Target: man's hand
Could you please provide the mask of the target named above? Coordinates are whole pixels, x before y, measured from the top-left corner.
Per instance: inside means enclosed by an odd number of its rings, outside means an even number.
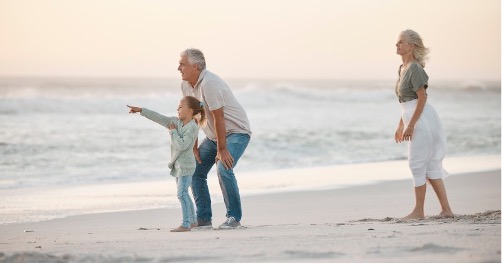
[[[215,162],[219,162],[217,161],[220,160],[225,168],[225,169],[229,170],[229,169],[233,168],[234,160],[233,158],[227,149],[222,149],[224,150],[219,150],[216,157]]]

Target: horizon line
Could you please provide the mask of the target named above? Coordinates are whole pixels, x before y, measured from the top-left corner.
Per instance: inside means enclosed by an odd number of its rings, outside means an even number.
[[[50,78],[59,79],[101,79],[105,80],[108,79],[112,80],[119,79],[140,79],[163,80],[177,80],[182,81],[182,79],[178,77],[158,76],[125,76],[109,75],[105,76],[91,75],[84,75],[80,76],[76,75],[0,75],[0,79],[14,79],[18,78],[37,79],[52,79]],[[246,77],[240,76],[242,77],[226,77],[227,80],[247,80],[270,81],[292,80],[297,81],[342,81],[395,81],[397,78],[354,78],[348,77],[344,78],[336,77],[331,78],[319,77],[303,77],[299,78],[291,77]],[[493,78],[433,78],[437,81],[446,81],[453,82],[451,81],[466,82],[501,82],[501,78],[497,79]]]

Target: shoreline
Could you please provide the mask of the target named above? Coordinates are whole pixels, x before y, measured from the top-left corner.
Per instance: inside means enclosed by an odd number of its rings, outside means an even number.
[[[175,184],[170,180],[162,180],[139,182],[128,182],[64,187],[5,190],[0,191],[0,195],[5,202],[3,209],[3,218],[0,225],[19,223],[36,222],[87,214],[163,208],[179,208]],[[238,172],[238,179],[241,196],[246,197],[265,195],[269,194],[308,191],[334,190],[371,185],[378,183],[399,180],[408,180],[411,187],[412,181],[406,160],[380,162],[339,165],[319,167],[271,170],[251,172]],[[448,172],[452,175],[487,171],[500,170],[500,155],[483,155],[485,156],[453,157],[445,159],[444,165]],[[213,170],[207,178],[213,204],[224,203],[215,173]]]
[[[500,169],[487,172],[455,174],[445,180],[450,202],[457,218],[452,219],[438,219],[431,217],[441,211],[435,195],[429,185],[426,201],[426,219],[404,222],[397,219],[410,212],[415,201],[411,180],[396,180],[337,189],[283,192],[242,197],[244,215],[242,222],[244,228],[236,230],[214,230],[171,233],[170,229],[179,225],[181,213],[179,208],[167,208],[81,215],[34,223],[0,225],[1,242],[0,262],[36,262],[40,261],[61,262],[431,262],[500,262]],[[224,221],[225,210],[223,204],[217,202],[213,207],[213,227]]]

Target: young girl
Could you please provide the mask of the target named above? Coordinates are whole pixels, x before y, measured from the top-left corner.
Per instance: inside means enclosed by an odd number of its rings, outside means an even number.
[[[136,107],[127,105],[130,109],[130,113],[136,113],[140,111],[141,115],[161,125],[168,128],[171,139],[171,160],[168,166],[171,170],[170,174],[176,178],[177,186],[177,196],[181,204],[183,218],[181,226],[171,230],[171,232],[182,232],[191,231],[191,227],[195,225],[196,221],[193,202],[188,192],[188,187],[191,186],[192,178],[196,165],[193,150],[194,145],[198,136],[199,128],[194,118],[195,115],[200,114],[200,119],[199,123],[203,124],[205,120],[205,114],[203,104],[193,96],[185,96],[180,101],[178,108],[178,118],[174,117],[167,117],[145,108]]]

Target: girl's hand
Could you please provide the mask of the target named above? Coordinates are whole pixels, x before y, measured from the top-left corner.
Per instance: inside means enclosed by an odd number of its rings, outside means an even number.
[[[138,107],[132,106],[127,105],[127,107],[131,108],[130,109],[129,113],[135,113],[140,112],[140,113],[142,112],[142,108]]]
[[[178,127],[173,123],[169,124],[168,124],[167,128],[170,130],[176,129]]]
[[[196,147],[194,147],[193,152],[197,162],[200,164],[202,163],[202,161],[200,155],[199,149]]]

